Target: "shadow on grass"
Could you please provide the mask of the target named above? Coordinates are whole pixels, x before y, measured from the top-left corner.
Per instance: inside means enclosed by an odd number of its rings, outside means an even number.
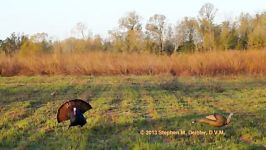
[[[252,143],[253,144],[246,144],[239,140],[241,134],[238,133],[241,127],[253,128],[258,131],[264,131],[264,128],[256,124],[256,119],[252,117],[241,118],[246,114],[241,114],[232,121],[238,122],[222,129],[226,132],[224,136],[195,136],[187,135],[180,136],[140,135],[140,130],[187,130],[202,130],[206,131],[211,130],[218,129],[199,124],[193,125],[192,126],[191,121],[196,118],[201,117],[208,114],[202,114],[198,115],[194,114],[167,118],[162,118],[154,120],[151,119],[147,120],[142,119],[128,120],[129,123],[120,124],[111,120],[109,115],[100,116],[102,117],[93,127],[75,128],[68,130],[61,130],[62,126],[56,126],[52,132],[44,133],[32,141],[26,141],[22,149],[56,149],[60,148],[67,149],[130,149],[135,148],[154,149],[173,149],[178,148],[182,149],[191,148],[199,149],[203,148],[224,147],[230,147],[230,145],[244,144],[245,147],[249,149],[254,149],[262,147],[261,145]],[[20,100],[30,99],[32,109],[38,108],[50,101],[61,99],[63,101],[70,98],[75,98],[78,96],[84,97],[84,99],[96,99],[101,97],[101,93],[108,91],[115,86],[119,86],[117,92],[109,104],[116,104],[120,105],[122,96],[119,92],[119,88],[128,87],[140,91],[143,89],[149,92],[156,90],[171,93],[178,91],[190,97],[197,98],[201,92],[217,93],[219,94],[231,90],[238,90],[254,88],[261,88],[266,87],[266,81],[253,81],[232,83],[219,81],[211,82],[193,82],[187,83],[177,80],[179,79],[174,79],[165,82],[155,83],[148,82],[144,83],[112,84],[87,85],[77,86],[70,86],[63,88],[53,89],[45,89],[45,87],[41,87],[36,91],[32,88],[16,91],[22,94],[24,91],[27,95]],[[10,96],[17,93],[15,92],[7,92],[0,88],[0,92],[8,93],[1,95],[7,98],[6,100],[0,102],[1,105],[7,105],[18,100],[17,97]],[[54,96],[49,94],[56,90],[58,94]],[[180,100],[179,94],[175,94],[176,99]],[[12,142],[18,142],[16,141],[9,141],[8,145],[12,145]],[[224,112],[218,108],[214,108],[219,112]],[[119,107],[115,107],[113,111],[117,111]],[[14,146],[22,142],[19,140],[19,143],[15,143]],[[135,99],[141,99],[139,95]],[[17,138],[22,139],[23,137]]]
[[[191,149],[214,148],[222,147],[225,148],[230,148],[230,145],[241,145],[248,149],[264,149],[262,145],[251,143],[246,143],[241,141],[238,133],[239,129],[239,124],[235,125],[231,125],[221,128],[216,128],[201,124],[191,124],[191,121],[202,116],[203,115],[187,115],[185,116],[168,118],[164,118],[153,120],[136,120],[129,123],[124,123],[120,124],[109,120],[108,116],[98,121],[95,126],[89,127],[85,125],[83,128],[75,127],[68,129],[60,125],[55,127],[57,131],[53,131],[40,136],[32,141],[24,141],[25,145],[20,141],[19,149],[131,149],[135,148],[146,149],[175,149],[177,148],[182,149],[193,148]],[[186,135],[145,135],[147,133],[152,130],[177,131],[186,130]],[[224,130],[225,135],[194,135],[187,134],[191,131],[204,131],[208,132],[210,130]],[[144,135],[140,134],[142,129],[144,131]],[[12,148],[9,145],[8,148]]]
[[[179,148],[183,149],[190,148],[197,148],[208,147],[208,145],[216,145],[213,147],[228,147],[227,143],[235,144],[239,144],[240,141],[238,135],[238,129],[232,126],[229,126],[220,128],[210,127],[206,125],[200,124],[192,124],[191,121],[197,118],[202,117],[202,115],[185,115],[187,116],[168,118],[164,118],[153,120],[136,120],[131,123],[119,124],[112,122],[107,121],[103,123],[101,122],[97,125],[89,129],[88,132],[87,147],[91,149],[130,149],[135,148],[162,149],[174,149]],[[211,130],[215,130],[218,131],[223,130],[225,134],[223,135],[190,135],[191,131],[206,131],[207,133]],[[187,133],[185,135],[157,135],[152,134],[154,130],[159,134],[159,130],[164,131],[179,131],[183,130]],[[263,147],[262,145],[254,144],[250,144],[245,146],[248,148],[259,147]],[[153,135],[146,135],[144,134],[151,134]],[[221,144],[214,144],[218,142]]]
[[[4,98],[0,102],[1,105],[5,105],[13,102],[29,100],[35,101],[36,105],[38,103],[37,101],[41,102],[53,99],[68,99],[80,97],[86,99],[99,96],[100,93],[105,91],[111,89],[114,85],[119,86],[119,84],[124,84],[121,86],[129,87],[140,88],[151,90],[157,89],[158,90],[164,90],[172,92],[175,91],[179,91],[183,92],[189,96],[195,96],[195,93],[206,91],[212,93],[222,93],[228,90],[240,90],[254,88],[259,88],[266,87],[266,80],[253,80],[241,82],[235,82],[233,83],[229,82],[225,82],[217,80],[214,80],[199,82],[200,78],[187,83],[178,80],[178,78],[174,78],[166,81],[161,81],[158,84],[150,82],[134,83],[130,81],[130,79],[128,83],[108,84],[104,84],[90,85],[88,83],[81,86],[68,85],[64,87],[51,87],[51,85],[47,86],[43,85],[36,87],[31,87],[33,86],[28,87],[27,85],[23,86],[13,87],[0,88],[0,96]],[[54,96],[50,94],[54,92],[58,93]]]
[[[176,117],[144,120],[146,119],[128,120],[128,123],[118,123],[115,121],[111,120],[109,115],[105,115],[92,126],[89,126],[90,122],[82,128],[78,127],[74,127],[69,129],[60,123],[54,127],[53,131],[45,133],[32,141],[24,141],[26,145],[21,145],[21,140],[19,143],[19,148],[24,149],[131,149],[135,148],[146,149],[186,149],[190,148],[195,149],[219,148],[232,148],[229,146],[235,146],[240,144],[247,149],[264,149],[262,145],[254,143],[254,141],[248,142],[241,140],[241,132],[242,128],[248,128],[263,132],[264,130],[254,122],[257,120],[252,116],[248,116],[245,118],[240,114],[232,118],[232,123],[228,126],[220,128],[210,127],[204,124],[192,124],[191,121],[195,119],[200,118],[208,114],[193,114],[191,115],[185,115]],[[188,133],[190,131],[204,131],[208,132],[210,130],[223,130],[226,135],[198,135],[194,136],[189,134],[183,135],[142,135],[141,130],[147,131],[156,130],[173,131],[184,130]],[[263,137],[254,137],[261,141]],[[90,121],[94,119],[91,117]],[[10,148],[11,142],[8,147]]]

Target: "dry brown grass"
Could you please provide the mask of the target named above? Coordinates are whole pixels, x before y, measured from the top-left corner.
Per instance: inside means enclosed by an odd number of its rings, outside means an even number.
[[[130,74],[139,75],[147,75],[170,74],[180,76],[202,75],[204,76],[227,75],[266,75],[266,50],[250,50],[248,51],[218,51],[201,53],[187,54],[178,54],[170,56],[161,56],[149,54],[119,54],[99,52],[80,54],[54,54],[38,56],[18,57],[8,58],[4,56],[0,56],[0,76],[27,75],[126,75]]]

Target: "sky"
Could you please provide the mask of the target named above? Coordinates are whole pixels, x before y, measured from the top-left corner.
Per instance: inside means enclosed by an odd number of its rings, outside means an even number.
[[[108,31],[118,27],[118,20],[128,12],[135,11],[142,17],[142,23],[145,23],[149,17],[155,14],[162,14],[166,16],[168,23],[175,24],[185,16],[192,17],[197,17],[200,7],[208,2],[213,4],[218,10],[215,21],[218,22],[227,19],[235,19],[242,12],[246,12],[253,14],[264,11],[266,11],[266,0],[207,0],[0,0],[0,39],[4,39],[13,32],[29,35],[40,32],[44,32],[54,39],[63,39],[73,35],[71,31],[78,22],[81,22],[87,25],[94,35],[99,34],[105,37],[108,35]]]

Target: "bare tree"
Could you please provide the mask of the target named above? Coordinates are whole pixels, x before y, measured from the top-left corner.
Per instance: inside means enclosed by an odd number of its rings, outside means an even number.
[[[209,3],[205,3],[201,8],[199,12],[199,18],[200,28],[199,32],[200,31],[203,43],[202,44],[204,49],[207,50],[211,50],[213,49],[215,45],[214,28],[213,21],[217,11],[217,9],[215,9],[213,4]]]
[[[197,45],[200,41],[199,34],[199,27],[198,23],[196,19],[192,18],[185,17],[176,27],[175,29],[176,36],[175,34],[176,42],[176,46],[178,47],[185,44],[185,43],[194,45],[194,47],[195,45],[197,49]]]
[[[238,31],[239,35],[238,48],[241,49],[247,49],[248,47],[248,35],[250,35],[252,28],[252,16],[251,18],[250,14],[246,13],[247,14],[242,13],[239,18],[239,23],[240,21]]]
[[[131,11],[133,12],[129,12],[124,16],[119,19],[119,29],[122,35],[123,48],[123,51],[132,52],[139,52],[141,49],[142,30],[142,26],[140,22],[141,18],[135,11]]]
[[[164,34],[165,30],[166,22],[165,23],[166,17],[164,15],[156,14],[154,16],[150,17],[147,24],[146,25],[146,29],[151,36],[158,41],[159,47],[161,53],[163,52],[163,48]]]
[[[48,34],[43,32],[41,33],[37,33],[31,36],[30,39],[34,42],[39,42],[39,43],[44,41],[48,41],[47,37],[48,39]]]
[[[205,3],[207,4],[204,4],[201,8],[199,12],[199,19],[201,20],[206,19],[206,20],[211,22],[212,23],[218,10],[219,9],[214,8],[214,5],[210,3]]]
[[[78,22],[72,30],[71,32],[74,34],[78,35],[76,36],[81,36],[82,39],[89,39],[87,38],[91,37],[92,33],[88,30],[88,28],[86,24],[81,22]]]
[[[128,30],[128,31],[130,30],[134,30],[138,31],[141,30],[141,25],[140,21],[141,17],[134,11],[127,13],[127,15],[123,17],[122,16],[119,20],[119,26],[122,28],[124,28]]]

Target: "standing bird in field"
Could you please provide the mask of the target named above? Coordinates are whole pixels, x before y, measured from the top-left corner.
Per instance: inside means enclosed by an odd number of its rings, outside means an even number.
[[[81,127],[86,124],[86,120],[84,116],[83,115],[84,113],[92,108],[90,104],[87,102],[83,100],[79,99],[73,99],[75,100],[70,100],[62,104],[59,108],[57,114],[57,119],[58,123],[63,122],[70,119],[70,122],[69,129],[71,126],[75,126],[80,125]]]
[[[229,124],[232,116],[234,114],[232,113],[231,112],[227,118],[220,114],[215,114],[207,116],[204,118],[199,119],[192,122],[193,123],[199,122],[201,123],[205,123],[211,126],[217,127],[221,127]]]

